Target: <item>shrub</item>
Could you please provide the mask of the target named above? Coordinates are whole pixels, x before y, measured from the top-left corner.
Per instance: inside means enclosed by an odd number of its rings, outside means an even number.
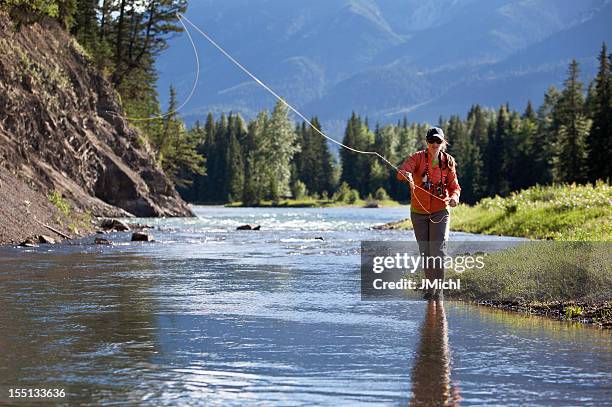
[[[301,181],[297,180],[294,185],[293,192],[294,197],[296,200],[300,200],[306,197],[308,193],[306,185]]]
[[[40,20],[46,16],[52,17],[58,19],[65,28],[69,27],[73,19],[73,16],[76,11],[76,0],[5,0],[0,3],[1,7],[8,11],[17,29],[24,24],[30,24]]]
[[[70,206],[68,203],[62,196],[58,191],[54,191],[48,195],[48,198],[49,202],[53,204],[60,212],[66,216],[68,216],[70,212]]]
[[[387,193],[384,188],[381,187],[377,189],[374,196],[376,200],[381,201],[388,200],[389,198],[388,194]]]
[[[360,197],[358,191],[354,189],[351,189],[349,193],[348,197],[346,201],[347,202],[350,204],[353,204],[358,201]]]
[[[337,202],[346,202],[348,199],[351,190],[349,186],[346,182],[343,182],[335,193],[333,194],[332,199]]]

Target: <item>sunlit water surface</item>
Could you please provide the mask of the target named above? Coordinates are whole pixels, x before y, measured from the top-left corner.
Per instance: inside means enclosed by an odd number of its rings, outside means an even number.
[[[0,388],[52,388],[64,388],[68,396],[53,403],[92,405],[314,405],[445,405],[604,405],[612,400],[612,335],[592,328],[478,308],[450,301],[437,305],[418,300],[365,302],[359,299],[359,249],[361,240],[413,240],[412,232],[369,230],[374,225],[406,217],[407,208],[359,209],[259,209],[196,207],[197,219],[132,219],[154,226],[155,243],[130,243],[128,232],[104,236],[118,243],[113,246],[92,245],[92,237],[73,245],[0,249]],[[453,240],[484,240],[501,238],[452,233]],[[236,226],[247,223],[262,225],[260,231],[235,231]]]

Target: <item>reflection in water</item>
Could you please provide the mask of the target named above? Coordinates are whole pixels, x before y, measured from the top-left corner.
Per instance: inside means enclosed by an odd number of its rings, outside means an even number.
[[[421,339],[416,352],[414,367],[412,371],[412,386],[413,396],[410,402],[410,406],[458,406],[459,394],[458,388],[451,385],[450,372],[450,353],[448,343],[448,336],[447,323],[443,301],[428,301],[425,318],[421,327]]]
[[[10,330],[3,330],[0,341],[0,405],[7,400],[6,389],[20,386],[64,389],[70,403],[88,403],[102,396],[109,402],[124,400],[124,382],[146,371],[159,351],[156,336],[155,303],[145,294],[156,281],[149,276],[156,267],[145,258],[127,253],[115,256],[77,253],[67,256],[55,256],[47,254],[33,254],[26,263],[15,259],[4,261],[14,271],[0,275],[0,327],[15,327]]]

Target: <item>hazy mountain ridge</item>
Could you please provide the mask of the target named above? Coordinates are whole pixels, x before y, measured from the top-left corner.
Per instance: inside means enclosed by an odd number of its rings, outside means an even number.
[[[460,2],[452,0],[394,2],[390,0],[314,0],[297,7],[278,0],[261,1],[256,6],[241,0],[224,3],[205,0],[191,3],[187,16],[216,39],[249,69],[307,115],[320,115],[324,124],[343,120],[354,110],[375,120],[394,121],[406,112],[412,120],[435,121],[439,115],[464,114],[472,103],[495,103],[500,100],[523,106],[529,98],[538,103],[548,85],[562,81],[567,62],[573,57],[585,59],[584,72],[590,76],[594,73],[597,51],[603,40],[609,41],[612,35],[605,22],[611,11],[611,0],[592,0],[579,2],[535,0],[517,1],[505,0]],[[189,123],[210,111],[238,111],[250,118],[258,111],[272,106],[273,98],[235,67],[200,37],[196,37],[203,56],[203,74],[195,96],[182,113]],[[160,94],[166,94],[169,82],[178,85],[180,95],[186,94],[193,77],[193,69],[185,64],[178,68],[170,59],[184,60],[191,51],[184,39],[176,38],[169,52],[160,61]],[[514,84],[511,92],[500,92],[496,82]],[[472,95],[471,88],[481,90]]]

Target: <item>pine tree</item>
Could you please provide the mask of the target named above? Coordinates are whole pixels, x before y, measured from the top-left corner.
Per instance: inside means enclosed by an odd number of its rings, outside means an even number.
[[[554,110],[560,97],[560,93],[554,86],[550,86],[544,96],[544,101],[537,111],[537,129],[533,144],[534,145],[533,158],[537,167],[542,170],[539,172],[533,171],[533,182],[541,184],[546,184],[552,181],[552,165],[553,147],[556,142],[557,132],[559,126],[554,114]]]
[[[496,120],[490,122],[488,130],[488,138],[486,150],[484,157],[484,165],[487,176],[488,195],[494,195],[498,194],[503,196],[509,192],[509,183],[505,172],[508,164],[505,157],[506,139],[510,125],[510,116],[506,105],[502,105],[499,109],[497,115]]]
[[[319,134],[316,134],[318,142],[318,146],[317,150],[319,154],[319,172],[320,176],[315,191],[316,192],[323,195],[326,194],[331,196],[335,187],[334,175],[336,171],[334,158],[329,148],[329,145],[327,140]]]
[[[356,188],[358,183],[356,171],[358,155],[354,152],[344,148],[340,150],[341,166],[341,176],[340,181],[345,182],[352,188]],[[357,135],[358,129],[361,125],[359,119],[354,111],[347,123],[344,136],[342,143],[347,146],[353,148],[357,148]]]
[[[158,138],[152,141],[157,152],[157,160],[162,164],[171,147],[171,142],[172,136],[178,132],[178,123],[176,109],[178,103],[177,101],[176,90],[173,85],[170,85],[169,92],[169,98],[168,109],[162,121],[163,127],[160,133],[156,135]]]
[[[367,195],[370,191],[370,173],[373,162],[379,159],[371,155],[366,155],[343,149],[340,153],[342,164],[341,182],[346,182],[351,189],[355,189],[363,196]],[[360,117],[353,113],[347,124],[343,144],[347,145],[357,150],[364,151],[370,151],[374,148],[375,140],[375,136],[369,129],[366,123],[362,122]]]
[[[449,125],[448,133],[452,136],[454,141],[453,146],[453,156],[456,161],[456,169],[462,189],[461,196],[461,200],[471,204],[476,202],[479,189],[478,183],[481,175],[482,163],[478,146],[472,137],[471,132],[475,123],[475,113],[474,111],[465,124],[458,116],[452,116]]]
[[[266,188],[264,184],[267,178],[267,171],[266,162],[268,146],[266,144],[267,138],[263,136],[267,126],[268,118],[267,112],[264,111],[259,114],[256,119],[249,124],[248,129],[248,133],[245,145],[246,153],[243,195],[242,200],[244,205],[258,205],[262,199],[263,201]]]
[[[404,121],[399,129],[398,141],[396,147],[395,156],[397,157],[396,162],[400,163],[407,158],[416,151],[417,137],[416,130],[416,126],[408,127],[406,119]]]
[[[592,126],[590,131],[586,148],[588,156],[588,180],[593,182],[598,179],[603,179],[609,182],[612,178],[612,70],[610,61],[608,57],[606,44],[603,43],[599,58],[599,69],[595,80],[595,84],[592,113]]]
[[[110,45],[102,35],[99,25],[97,17],[98,11],[102,14],[104,22],[107,17],[109,5],[109,0],[102,2],[102,6],[106,9],[101,9],[97,0],[77,0],[76,9],[74,16],[74,21],[71,28],[71,32],[82,46],[86,49],[96,65],[101,71],[108,70],[108,62],[111,57],[111,50]],[[101,13],[105,10],[106,14]]]
[[[149,1],[145,4],[139,4],[139,0],[118,0],[115,12],[110,14],[114,19],[105,23],[109,26],[109,33],[113,39],[113,60],[114,70],[111,81],[118,87],[127,77],[131,76],[133,71],[142,70],[149,71],[153,70],[154,58],[167,48],[167,38],[170,34],[183,31],[175,13],[184,13],[187,6],[186,0],[161,0]]]
[[[163,127],[159,139],[155,140],[154,146],[157,152],[157,158],[166,174],[177,187],[184,188],[191,185],[193,181],[193,175],[203,175],[205,172],[204,167],[205,159],[196,150],[198,142],[198,135],[192,133],[187,131],[184,124],[176,112],[177,101],[175,88],[171,85],[170,90],[170,98],[168,106],[168,111],[164,117],[163,122]]]
[[[484,169],[484,161],[483,154],[487,149],[488,134],[487,136],[488,120],[485,111],[478,105],[473,106],[468,114],[467,123],[467,129],[471,146],[468,149],[472,155],[470,158],[470,164],[471,168],[466,169],[470,175],[466,175],[465,171],[458,169],[462,174],[462,180],[467,176],[471,176],[471,181],[472,195],[471,201],[476,202],[487,195],[487,184],[486,175]],[[471,203],[469,199],[462,198],[462,200]]]
[[[537,121],[537,115],[529,101],[520,121],[520,126],[516,135],[516,150],[513,173],[514,177],[512,184],[514,190],[523,189],[537,183],[544,183],[545,179],[543,174],[546,174],[548,168],[546,149],[546,145],[537,135],[538,128]]]
[[[242,157],[241,147],[236,134],[231,133],[229,143],[227,154],[228,174],[228,195],[227,200],[231,202],[240,199],[243,191],[244,175],[244,167]]]
[[[558,182],[583,182],[587,180],[587,153],[586,138],[590,130],[591,121],[584,114],[584,104],[583,85],[579,80],[579,67],[577,61],[573,60],[570,64],[568,71],[568,77],[564,83],[564,88],[554,110],[554,115],[558,123],[557,134],[553,155],[553,172],[554,180]]]
[[[298,175],[294,182],[298,180],[303,183],[308,191],[320,195],[326,192],[331,193],[333,189],[333,175],[334,171],[333,164],[333,159],[326,139],[317,131],[304,122],[297,129],[300,151],[295,154],[294,161]],[[317,117],[313,117],[310,121],[315,128],[321,130],[321,125]]]
[[[370,149],[377,152],[392,163],[399,161],[397,153],[399,149],[400,127],[398,126],[387,125],[383,127],[377,126],[374,136],[374,144]],[[395,172],[389,170],[388,165],[379,158],[375,158],[371,160],[370,175],[370,180],[367,193],[366,195],[373,194],[375,195],[377,191],[384,190],[385,196],[391,189],[391,185],[396,183]]]
[[[291,177],[290,184],[292,185],[292,189],[294,189],[297,182],[301,180],[304,165],[304,161],[302,157],[304,156],[307,149],[306,142],[306,125],[305,121],[300,123],[296,124],[295,128],[296,138],[296,142],[300,147],[300,151],[296,152],[293,157],[291,165]]]
[[[182,198],[189,202],[206,202],[207,198],[205,191],[206,173],[206,152],[205,147],[207,134],[205,128],[201,124],[199,120],[197,120],[192,128],[188,130],[190,140],[193,140],[195,146],[195,150],[197,154],[203,157],[204,161],[201,167],[201,172],[190,174],[191,185],[187,188],[180,191]]]
[[[363,196],[369,196],[375,194],[379,189],[383,189],[386,192],[389,188],[388,184],[389,178],[387,167],[387,165],[379,159],[371,160],[370,166],[368,170],[369,174],[368,182],[365,188],[361,194]]]
[[[170,155],[166,158],[164,170],[169,177],[178,188],[185,188],[191,186],[193,182],[194,175],[205,175],[205,159],[197,153],[196,148],[198,140],[195,134],[187,131],[183,122],[181,121],[178,126],[178,131],[174,136],[173,147]]]
[[[524,161],[525,157],[523,153],[526,149],[526,142],[525,135],[521,131],[521,127],[522,123],[520,114],[515,111],[510,111],[508,106],[506,107],[510,113],[509,116],[508,126],[504,135],[503,144],[504,144],[503,167],[505,186],[506,190],[501,192],[505,194],[521,188],[520,187],[525,181],[520,177],[524,168]]]
[[[529,100],[526,108],[522,116],[523,119],[532,120],[530,121],[535,121],[537,117],[536,118],[536,113],[533,108],[531,101],[532,100]]]
[[[299,169],[299,180],[304,183],[308,191],[313,192],[320,192],[318,186],[319,179],[322,175],[318,166],[319,160],[317,148],[319,146],[318,139],[323,137],[310,127],[303,123],[300,129],[300,151],[295,155],[299,155],[298,159]],[[317,128],[322,128],[316,117],[311,119],[311,123]]]
[[[210,156],[211,163],[209,167],[209,188],[215,201],[226,202],[228,195],[227,151],[229,146],[229,121],[226,115],[222,114],[215,128],[214,144],[211,149]],[[231,119],[232,113],[229,114]]]
[[[288,109],[284,102],[278,101],[271,115],[266,127],[264,135],[267,141],[265,145],[270,147],[267,150],[267,160],[269,184],[269,196],[274,199],[291,195],[290,181],[291,175],[291,161],[295,153],[299,151],[299,146],[296,141],[297,137],[294,131],[292,123],[288,116]]]

